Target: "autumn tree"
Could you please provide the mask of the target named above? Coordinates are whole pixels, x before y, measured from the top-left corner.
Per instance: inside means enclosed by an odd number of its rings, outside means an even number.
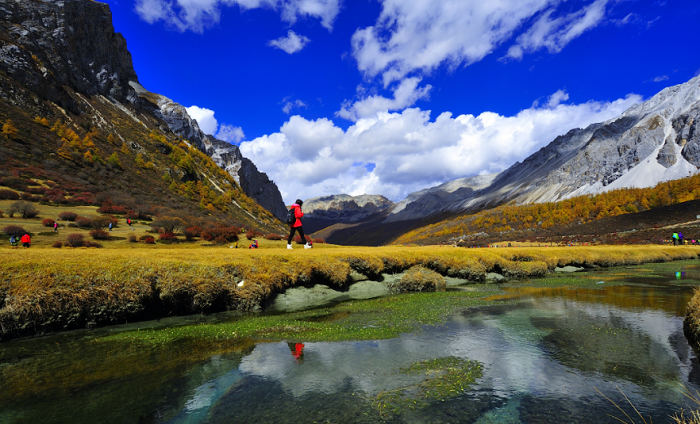
[[[8,139],[13,139],[17,137],[18,131],[16,127],[14,125],[13,121],[9,119],[7,119],[3,125],[2,130],[3,135]]]

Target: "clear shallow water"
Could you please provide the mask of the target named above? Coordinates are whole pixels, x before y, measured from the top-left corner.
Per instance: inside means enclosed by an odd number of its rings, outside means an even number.
[[[700,389],[700,366],[682,331],[683,310],[700,278],[697,265],[666,264],[667,269],[649,268],[588,274],[580,278],[589,284],[577,285],[574,276],[568,276],[564,288],[554,280],[504,284],[495,305],[470,309],[454,315],[444,324],[389,340],[304,343],[303,356],[295,357],[300,340],[272,343],[246,343],[233,349],[187,344],[137,348],[109,343],[90,343],[98,333],[82,333],[2,344],[0,422],[231,423],[327,422],[340,423],[406,422],[411,423],[619,423],[609,415],[624,418],[621,412],[595,390],[602,392],[630,414],[634,413],[617,389],[622,390],[649,421],[669,422],[668,416],[692,405],[679,390],[681,383],[693,392]],[[483,376],[466,393],[441,401],[429,401],[415,407],[405,405],[397,413],[381,415],[374,406],[379,395],[419,384],[426,376],[399,372],[412,363],[447,356],[476,360],[483,364]]]

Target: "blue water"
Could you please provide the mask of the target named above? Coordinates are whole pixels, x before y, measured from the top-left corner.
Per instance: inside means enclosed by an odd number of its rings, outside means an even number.
[[[231,423],[367,423],[384,422],[423,423],[618,423],[616,417],[630,422],[612,402],[616,403],[637,422],[643,422],[624,398],[623,392],[648,422],[670,422],[669,416],[682,408],[699,407],[682,394],[683,387],[694,393],[700,389],[700,367],[696,356],[683,335],[683,309],[697,283],[691,278],[700,276],[693,266],[664,276],[644,279],[644,273],[621,283],[620,278],[601,273],[589,277],[604,284],[584,287],[549,288],[523,282],[505,284],[497,305],[469,309],[451,317],[447,322],[390,340],[306,343],[302,340],[255,344],[184,364],[178,346],[158,347],[129,352],[101,347],[96,352],[88,334],[11,342],[0,346],[4,351],[0,368],[2,378],[16,377],[20,367],[36,385],[10,387],[3,383],[0,398],[0,422]],[[373,405],[379,395],[420,384],[427,376],[401,373],[400,369],[419,361],[448,356],[476,360],[483,364],[483,375],[471,389],[454,397],[401,408],[398,412],[380,413]],[[94,355],[105,355],[103,376]],[[84,379],[70,374],[74,369],[89,370]],[[115,365],[134,370],[111,376]],[[296,343],[304,343],[302,356],[298,354]],[[81,360],[92,365],[80,368]],[[42,390],[41,381],[52,388]]]

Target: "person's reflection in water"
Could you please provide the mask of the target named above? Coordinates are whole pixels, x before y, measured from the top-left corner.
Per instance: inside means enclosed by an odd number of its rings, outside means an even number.
[[[292,355],[296,360],[297,364],[303,362],[303,352],[304,344],[302,343],[296,343],[288,342],[288,345],[291,351]]]

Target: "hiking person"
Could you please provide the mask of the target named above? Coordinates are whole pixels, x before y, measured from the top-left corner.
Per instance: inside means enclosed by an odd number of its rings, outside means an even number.
[[[679,236],[677,232],[674,232],[672,235],[673,244],[674,246],[678,245]]]
[[[54,230],[54,233],[58,233],[58,223],[56,222],[55,221],[53,226]]]
[[[683,243],[684,238],[681,232],[679,232],[678,235],[679,244],[682,245]]]
[[[128,226],[132,227],[131,226],[132,222],[130,218],[127,218],[127,222]]]
[[[305,242],[306,240],[303,230],[302,224],[300,218],[304,217],[304,214],[301,209],[302,204],[303,206],[303,200],[297,199],[295,203],[290,208],[287,215],[287,224],[290,225],[290,233],[288,239],[287,249],[292,249],[292,242],[295,231],[299,233],[301,240]],[[312,247],[309,243],[305,243],[303,248],[307,249]]]
[[[28,233],[25,233],[21,238],[20,240],[22,244],[25,248],[29,248],[31,244],[31,239]]]
[[[258,242],[257,240],[253,240],[253,243],[248,247],[251,249],[258,249]]]
[[[111,221],[109,224],[109,232],[112,232],[113,224]]]
[[[12,235],[10,238],[10,242],[12,247],[15,248],[18,246],[19,241],[19,237]]]

